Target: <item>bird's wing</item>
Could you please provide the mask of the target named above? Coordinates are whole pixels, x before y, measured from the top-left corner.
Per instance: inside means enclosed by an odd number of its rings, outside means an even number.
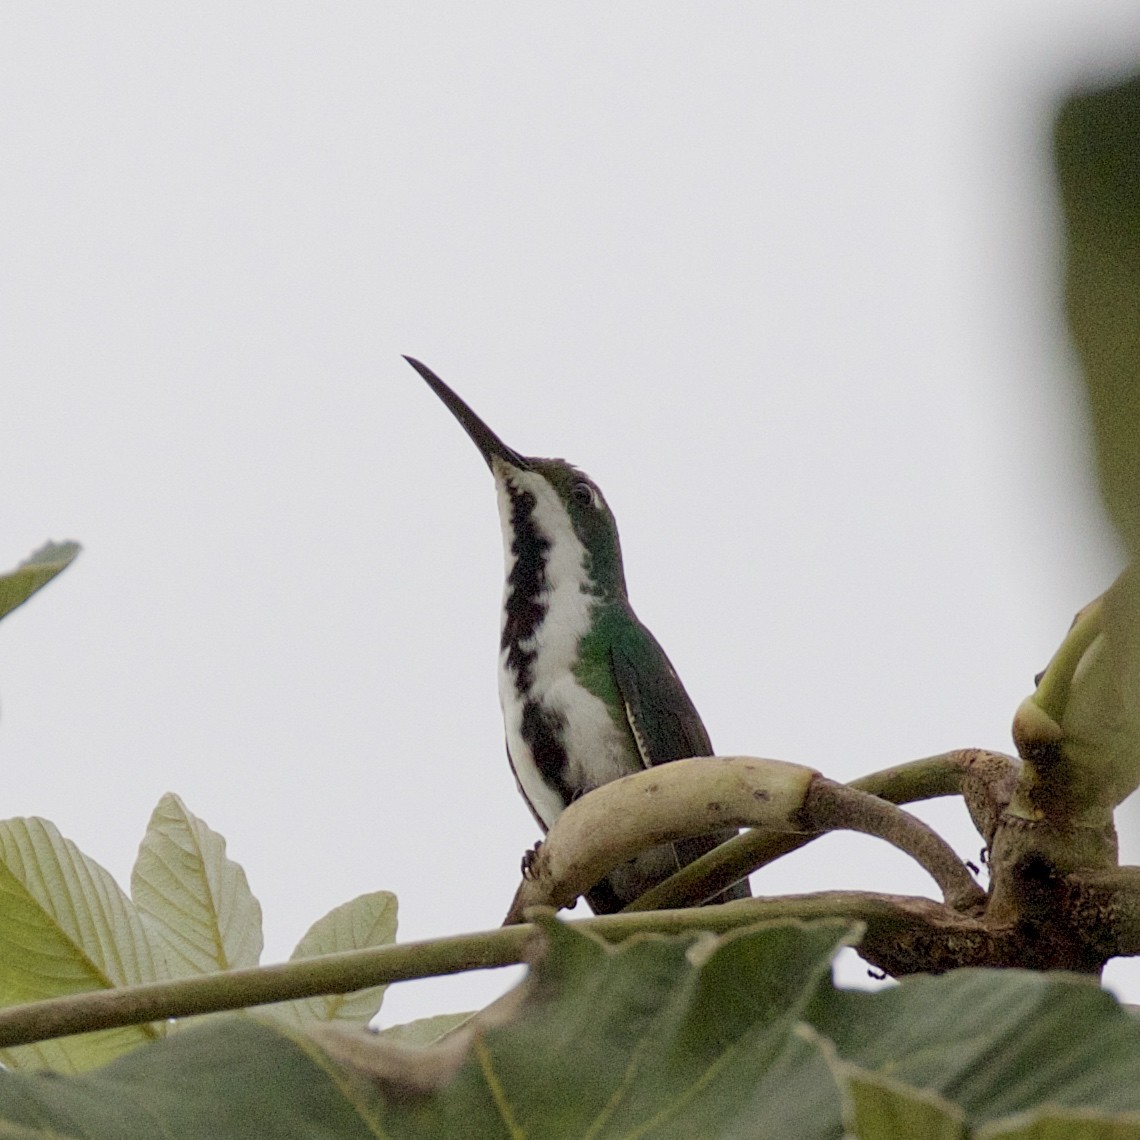
[[[650,633],[642,627],[635,658],[631,647],[618,638],[611,644],[610,653],[613,676],[624,705],[628,722],[646,767],[688,757],[712,755],[711,743],[698,713],[664,651]]]
[[[696,709],[662,648],[650,632],[642,627],[637,659],[620,638],[611,643],[610,654],[613,677],[624,704],[627,719],[645,767],[686,758],[713,755],[709,736]],[[724,828],[707,835],[692,837],[673,843],[678,867],[684,866],[736,835],[736,829]],[[751,896],[749,885],[746,878],[709,901],[724,902]]]

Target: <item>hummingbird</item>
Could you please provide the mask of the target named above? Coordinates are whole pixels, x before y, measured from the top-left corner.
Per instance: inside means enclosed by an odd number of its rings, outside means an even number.
[[[598,486],[582,471],[562,459],[526,457],[508,447],[440,377],[415,358],[405,357],[465,429],[491,470],[496,487],[505,559],[498,679],[508,757],[518,788],[544,834],[568,804],[600,785],[651,766],[683,758],[712,755],[711,741],[696,709],[659,642],[636,616],[628,600],[616,520]],[[585,895],[595,914],[616,912],[674,872],[736,834],[731,828],[653,848],[614,869]],[[720,902],[751,895],[746,879],[707,901]]]

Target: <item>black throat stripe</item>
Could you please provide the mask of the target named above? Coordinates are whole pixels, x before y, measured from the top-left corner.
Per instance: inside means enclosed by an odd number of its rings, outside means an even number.
[[[546,557],[552,543],[538,529],[532,517],[537,500],[530,491],[520,491],[508,481],[506,485],[511,501],[512,553],[516,559],[507,580],[509,588],[505,601],[505,619],[500,648],[507,651],[507,666],[514,672],[517,691],[525,698],[532,684],[532,667],[537,651],[523,649],[520,643],[533,636],[545,617],[548,607],[543,595],[546,587]]]
[[[537,649],[523,649],[522,642],[533,637],[545,618],[548,608],[546,598],[546,558],[552,543],[536,526],[533,515],[537,500],[532,492],[520,490],[508,481],[506,485],[511,502],[512,551],[515,561],[507,580],[509,588],[505,601],[505,619],[500,648],[507,652],[506,665],[513,672],[516,691],[523,702],[520,732],[530,749],[536,766],[544,781],[555,790],[565,805],[571,801],[573,791],[566,783],[568,759],[562,740],[565,724],[562,716],[542,706],[530,696]]]

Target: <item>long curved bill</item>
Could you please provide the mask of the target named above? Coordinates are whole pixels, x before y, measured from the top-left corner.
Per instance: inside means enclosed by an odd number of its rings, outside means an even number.
[[[405,354],[404,358],[423,378],[463,427],[480,451],[489,467],[496,456],[517,468],[530,471],[531,465],[528,460],[503,443],[499,437],[482,421],[468,405],[429,368],[417,360]]]

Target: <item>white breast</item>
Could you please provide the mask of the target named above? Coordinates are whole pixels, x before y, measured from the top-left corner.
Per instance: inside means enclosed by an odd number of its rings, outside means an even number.
[[[515,469],[509,473],[516,484],[535,495],[534,524],[551,542],[546,569],[546,615],[534,637],[519,644],[523,651],[536,653],[531,666],[531,682],[527,696],[552,713],[559,714],[566,725],[565,745],[569,761],[567,776],[569,784],[584,791],[630,772],[628,734],[616,725],[603,701],[581,686],[573,672],[579,642],[589,628],[595,598],[587,590],[584,562],[587,552],[568,521],[564,508],[548,482],[539,474]],[[542,822],[549,827],[565,806],[558,792],[544,781],[521,730],[524,699],[519,695],[516,672],[507,665],[508,651],[503,650],[499,662],[499,688],[510,760],[520,787]],[[511,504],[501,479],[497,477],[500,511],[504,521],[504,555],[508,577],[514,564],[509,521]]]

